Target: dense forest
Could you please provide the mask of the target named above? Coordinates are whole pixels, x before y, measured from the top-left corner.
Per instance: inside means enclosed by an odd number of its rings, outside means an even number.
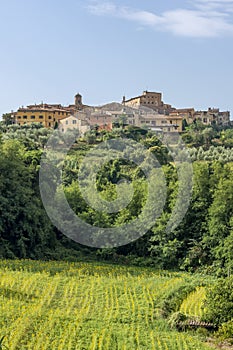
[[[1,124],[1,174],[1,208],[0,237],[1,241],[0,256],[8,258],[59,259],[64,257],[72,259],[83,254],[125,263],[129,262],[140,265],[156,266],[162,268],[178,268],[192,271],[201,270],[212,271],[224,276],[231,273],[233,266],[233,234],[232,227],[233,191],[232,160],[233,130],[229,128],[223,130],[196,124],[192,125],[185,130],[182,137],[189,150],[193,166],[193,187],[192,196],[188,210],[182,222],[171,232],[166,232],[166,225],[173,209],[177,193],[178,183],[177,171],[172,155],[158,137],[150,131],[129,126],[116,125],[112,132],[92,130],[83,137],[77,139],[63,163],[58,168],[62,172],[64,192],[71,207],[79,217],[92,225],[102,227],[115,227],[138,216],[141,211],[147,194],[144,174],[135,165],[120,159],[113,160],[101,167],[97,177],[97,189],[107,201],[117,196],[115,186],[122,178],[133,182],[134,195],[129,205],[119,212],[110,214],[99,212],[90,207],[83,198],[79,188],[78,175],[80,164],[86,153],[102,141],[122,137],[131,139],[141,144],[158,159],[166,178],[167,198],[162,214],[149,231],[142,237],[134,242],[120,247],[105,249],[89,248],[71,241],[52,225],[41,202],[38,178],[41,157],[48,139],[52,131],[35,124],[22,126],[13,125],[5,126]]]

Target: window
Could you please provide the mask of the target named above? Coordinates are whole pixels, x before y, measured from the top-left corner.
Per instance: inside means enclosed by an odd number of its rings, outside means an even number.
[[[207,118],[203,118],[203,122],[206,123],[207,123]]]
[[[21,116],[16,116],[16,119],[21,119]]]
[[[77,121],[75,120],[71,121],[74,123],[72,124],[76,124]]]
[[[48,126],[51,127],[51,122],[50,123],[49,121]]]
[[[64,115],[64,112],[62,112],[62,115]]]
[[[43,119],[43,115],[39,115],[39,119]]]
[[[29,118],[34,119],[35,119],[35,116],[33,115]]]
[[[51,120],[53,118],[50,116],[48,116],[48,119]]]
[[[23,119],[27,119],[27,116],[25,115],[24,114]]]
[[[172,120],[170,120],[170,124],[174,123],[172,121]]]
[[[66,125],[68,125],[68,120],[66,120]]]

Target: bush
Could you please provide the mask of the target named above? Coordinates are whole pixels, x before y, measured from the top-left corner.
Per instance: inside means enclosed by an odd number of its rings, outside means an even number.
[[[215,324],[220,325],[233,319],[233,276],[221,279],[216,283],[215,283],[213,287],[208,290],[207,293],[205,305],[206,310],[207,310],[204,316],[206,320]]]
[[[225,323],[223,323],[216,334],[220,339],[225,340],[227,339],[232,345],[233,343],[233,322],[232,320]]]

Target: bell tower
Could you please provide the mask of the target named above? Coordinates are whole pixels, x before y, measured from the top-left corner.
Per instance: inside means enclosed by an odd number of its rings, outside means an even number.
[[[78,93],[78,94],[75,95],[75,105],[78,109],[79,108],[82,106],[82,95]]]

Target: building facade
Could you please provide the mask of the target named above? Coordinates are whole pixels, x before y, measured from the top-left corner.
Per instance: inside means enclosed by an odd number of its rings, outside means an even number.
[[[228,111],[222,111],[222,113],[219,109],[215,108],[208,108],[208,110],[206,111],[196,111],[194,114],[194,120],[198,120],[202,122],[203,124],[208,125],[214,125],[214,124],[219,126],[224,125],[230,125],[230,112]]]
[[[63,132],[67,132],[68,130],[72,130],[76,129],[79,131],[80,135],[84,135],[85,133],[86,132],[90,130],[90,126],[87,121],[80,119],[76,116],[69,116],[62,119],[59,122],[59,130]]]
[[[177,109],[170,113],[168,115],[174,117],[177,116],[181,117],[184,121],[185,119],[188,125],[196,121],[200,121],[203,124],[208,126],[209,125],[230,125],[230,113],[229,111],[225,111],[221,112],[219,109],[213,108],[208,108],[208,110],[202,111],[195,111],[194,108],[188,108],[184,109]]]
[[[14,115],[15,123],[20,125],[27,124],[35,123],[39,123],[45,127],[50,128],[54,128],[57,122],[58,124],[61,119],[62,119],[68,116],[69,112],[61,107],[41,104],[41,105],[30,106],[19,108],[17,112],[14,113]]]
[[[102,111],[101,123],[106,123],[107,119],[113,123],[116,122],[120,123],[124,122],[126,125],[130,125],[142,128],[147,128],[151,129],[153,128],[165,132],[182,132],[182,117],[178,116],[173,116],[161,114],[155,111],[146,112],[146,111],[139,109],[132,109],[127,111],[125,107],[120,110],[108,110]],[[101,120],[91,119],[94,117],[90,115],[90,119],[94,122],[98,123]],[[104,117],[103,113],[107,113]]]
[[[82,97],[79,93],[75,95],[75,104],[67,106],[63,106],[60,104],[46,104],[42,103],[37,105],[28,105],[27,107],[23,107],[19,108],[16,112],[13,112],[14,119],[14,123],[21,125],[35,123],[39,123],[45,127],[50,128],[54,128],[57,122],[57,124],[63,119],[69,116],[74,114],[78,111],[80,111],[86,107],[82,102]]]
[[[168,113],[173,110],[172,106],[168,104],[165,104],[162,100],[162,93],[158,92],[154,92],[144,91],[142,95],[126,100],[124,95],[122,102],[123,105],[134,108],[137,108],[141,106],[147,107],[156,111],[163,114],[165,113],[169,114]]]

